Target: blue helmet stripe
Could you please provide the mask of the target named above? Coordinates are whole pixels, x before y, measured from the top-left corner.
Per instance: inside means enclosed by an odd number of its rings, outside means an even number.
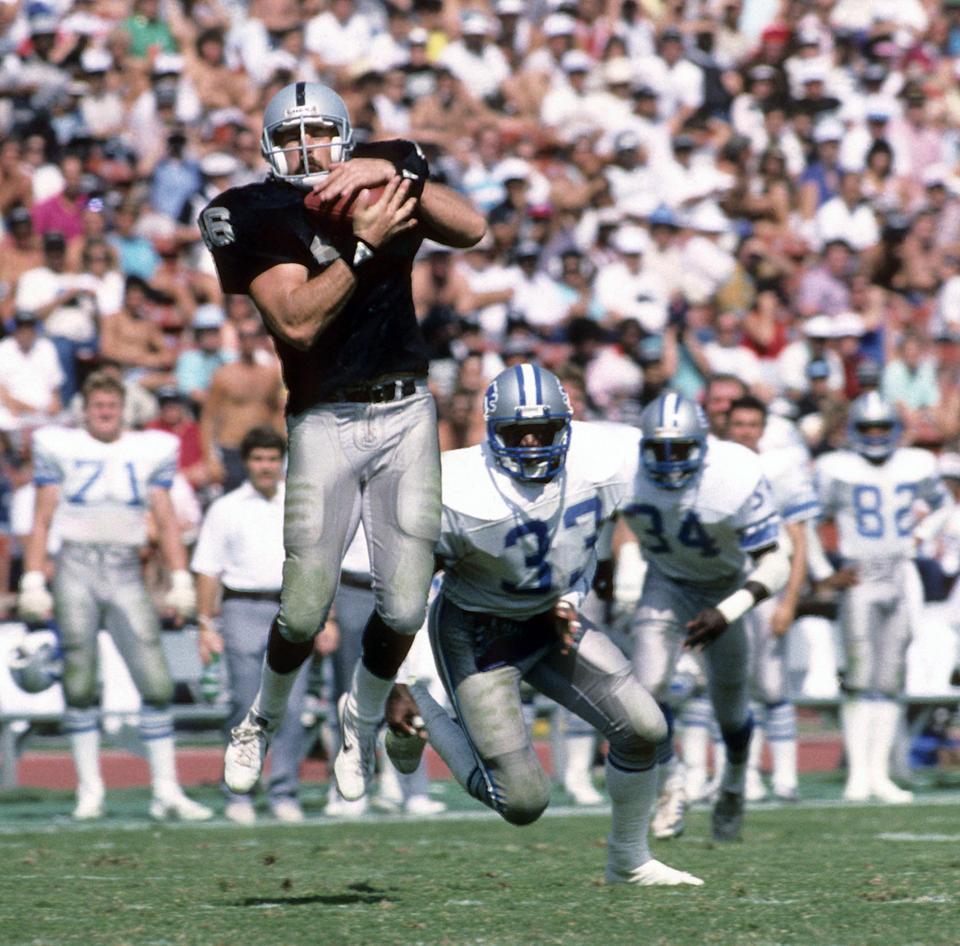
[[[523,374],[523,365],[516,365],[515,370],[518,385],[520,406],[526,406],[526,389]]]
[[[306,82],[300,82],[296,83],[295,89],[296,103],[297,106],[305,106],[305,86]]]

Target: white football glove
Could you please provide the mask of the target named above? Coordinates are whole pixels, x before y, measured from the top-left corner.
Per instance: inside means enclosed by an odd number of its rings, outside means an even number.
[[[175,615],[182,620],[187,620],[195,614],[197,605],[196,593],[192,576],[188,570],[181,569],[171,572],[171,587],[165,596],[164,603],[166,607],[174,611]]]
[[[43,573],[38,571],[30,571],[22,575],[19,585],[19,592],[17,604],[19,614],[24,621],[31,622],[38,622],[47,620],[52,616],[54,603],[53,598],[46,586],[46,582]]]

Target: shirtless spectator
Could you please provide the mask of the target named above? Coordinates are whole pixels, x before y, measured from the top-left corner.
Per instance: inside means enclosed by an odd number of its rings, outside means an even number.
[[[453,257],[448,247],[428,242],[421,251],[421,257],[414,265],[412,277],[412,287],[415,312],[421,321],[436,317],[441,313],[463,315],[472,307],[472,294],[466,279],[453,265]]]
[[[204,403],[200,421],[204,455],[211,479],[222,483],[226,492],[242,484],[245,474],[240,454],[240,446],[244,436],[251,428],[266,425],[283,432],[285,395],[278,362],[273,358],[269,364],[263,364],[264,329],[258,319],[250,318],[242,325],[238,335],[240,356],[238,360],[222,366],[215,372]]]
[[[182,348],[177,357],[175,371],[177,389],[200,409],[206,400],[215,374],[221,367],[234,359],[222,346],[222,329],[225,323],[225,314],[219,306],[205,305],[198,308],[191,323],[194,345]]]
[[[172,373],[176,355],[167,344],[160,326],[150,318],[148,303],[148,286],[140,277],[129,276],[126,281],[123,307],[113,315],[102,318],[100,324],[100,350],[102,357],[120,363],[127,373],[134,372],[144,387],[154,389],[173,381]]]
[[[9,138],[0,144],[0,213],[6,214],[20,206],[29,208],[33,201],[33,194],[31,176],[25,172],[22,162],[22,143],[14,138]]]
[[[42,265],[43,257],[39,237],[34,233],[30,212],[25,207],[19,206],[14,208],[6,218],[7,233],[0,243],[0,317],[7,317],[13,312],[13,297],[17,282],[23,273]]]
[[[440,415],[438,423],[438,434],[441,451],[464,448],[481,442],[486,434],[482,408],[482,400],[476,392],[459,387],[452,395]]]

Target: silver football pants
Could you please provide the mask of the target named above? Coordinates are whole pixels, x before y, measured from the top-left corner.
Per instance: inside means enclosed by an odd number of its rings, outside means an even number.
[[[103,627],[109,632],[144,702],[157,707],[165,707],[172,699],[173,685],[161,642],[161,630],[155,607],[144,585],[138,548],[132,546],[65,543],[58,557],[52,588],[64,659],[63,687],[67,706],[86,709],[97,702],[97,633]]]
[[[292,642],[309,641],[323,625],[337,589],[341,560],[362,518],[368,543],[376,608],[385,623],[397,632],[412,635],[423,625],[440,525],[440,468],[435,404],[424,383],[418,383],[417,394],[385,404],[324,403],[288,419],[289,452],[284,521],[285,557],[280,617],[281,632]]]

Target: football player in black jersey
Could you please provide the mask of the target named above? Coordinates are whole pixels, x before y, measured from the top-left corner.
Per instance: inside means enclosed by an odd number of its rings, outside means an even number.
[[[354,145],[349,114],[340,96],[320,83],[297,82],[280,90],[266,106],[261,148],[273,172],[265,181],[225,191],[201,211],[200,228],[213,255],[224,292],[250,294],[275,341],[288,391],[287,418],[289,445],[284,534],[286,555],[280,609],[270,634],[260,689],[246,718],[232,732],[225,759],[225,782],[234,792],[248,793],[259,778],[269,740],[285,711],[290,687],[325,621],[336,590],[341,559],[362,517],[368,539],[376,607],[367,625],[351,689],[340,702],[341,746],[333,768],[341,795],[349,801],[363,796],[373,775],[376,737],[392,682],[424,618],[440,515],[440,476],[435,405],[426,385],[428,359],[412,305],[411,272],[414,255],[425,237],[456,248],[474,245],[484,235],[484,218],[455,191],[428,180],[428,165],[418,146],[406,140]],[[332,212],[352,197],[352,216]]]

